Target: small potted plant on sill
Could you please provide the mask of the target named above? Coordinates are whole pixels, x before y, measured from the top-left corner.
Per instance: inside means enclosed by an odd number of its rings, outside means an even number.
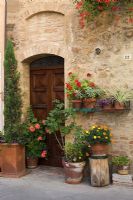
[[[54,109],[50,112],[46,120],[46,124],[49,134],[53,134],[55,137],[59,146],[62,151],[62,157],[63,155],[62,163],[64,167],[66,179],[67,184],[68,183],[74,183],[72,184],[80,183],[82,179],[83,175],[83,169],[85,165],[84,161],[84,157],[83,148],[86,145],[82,143],[82,136],[81,138],[82,133],[82,129],[80,126],[76,125],[74,118],[75,113],[72,108],[64,109],[64,103],[59,102],[61,101],[56,100]],[[71,143],[65,142],[65,139],[69,134],[73,140]],[[61,139],[60,136],[59,138],[57,133],[60,133]],[[76,171],[80,171],[77,174]]]
[[[71,72],[68,74],[69,78],[68,82],[66,84],[66,92],[67,96],[72,104],[72,107],[75,108],[80,109],[82,104],[82,92],[81,83],[79,79],[78,78],[77,74],[71,73]]]
[[[90,145],[91,149],[93,155],[104,155],[108,154],[108,146],[111,142],[112,135],[110,129],[105,125],[93,125],[92,127],[87,130],[84,130],[85,140],[88,145]]]
[[[98,98],[104,94],[102,93],[104,93],[102,89],[101,90],[98,86],[97,87],[95,83],[88,80],[83,80],[82,83],[83,99],[83,107],[86,108],[95,108],[96,104],[96,102],[97,98]]]
[[[126,156],[116,156],[112,158],[112,164],[117,167],[118,173],[118,174],[122,175],[126,175],[129,174],[129,169],[130,159]]]
[[[131,91],[124,89],[113,89],[115,90],[110,90],[109,92],[112,97],[114,101],[114,106],[116,110],[122,110],[126,108],[126,103],[133,99],[133,91]]]
[[[110,98],[103,98],[105,99],[100,99],[98,100],[98,104],[102,109],[102,110],[107,112],[111,112],[115,110],[113,100]]]
[[[46,145],[45,141],[46,139],[45,127],[46,128],[44,120],[40,121],[35,118],[31,108],[29,108],[27,112],[27,118],[23,125],[23,140],[25,147],[26,151],[26,155],[27,167],[30,168],[36,168],[38,165],[38,158],[46,158],[47,154]]]

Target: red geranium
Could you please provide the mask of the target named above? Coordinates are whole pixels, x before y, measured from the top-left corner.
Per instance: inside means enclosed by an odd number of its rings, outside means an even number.
[[[95,88],[95,83],[91,82],[90,81],[89,86],[93,88],[94,86]]]

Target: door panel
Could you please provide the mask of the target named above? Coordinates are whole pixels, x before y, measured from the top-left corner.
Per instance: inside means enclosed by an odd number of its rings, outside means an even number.
[[[31,99],[31,103],[35,116],[39,119],[46,119],[47,116],[50,111],[53,107],[53,100],[58,99],[64,101],[64,70],[62,65],[62,67],[60,66],[42,67],[37,66],[39,67],[31,67],[30,72],[30,79],[31,91],[30,89],[31,96],[30,94]],[[52,166],[62,166],[61,161],[61,157],[62,153],[60,149],[54,136],[48,134],[47,137],[48,158],[49,159],[45,162],[42,158],[41,163]]]

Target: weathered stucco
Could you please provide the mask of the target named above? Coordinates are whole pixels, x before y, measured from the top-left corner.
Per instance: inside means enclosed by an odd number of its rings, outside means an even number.
[[[132,54],[133,50],[133,30],[132,23],[127,23],[127,19],[121,16],[121,20],[110,23],[110,19],[105,15],[100,18],[96,24],[93,23],[88,27],[81,29],[79,24],[77,12],[74,8],[71,0],[19,0],[19,8],[15,15],[16,16],[12,22],[14,26],[13,32],[10,32],[10,35],[14,40],[19,69],[22,75],[21,78],[21,86],[24,93],[23,103],[24,101],[24,111],[29,104],[29,65],[31,61],[46,54],[53,54],[61,56],[65,59],[65,78],[67,79],[68,72],[78,71],[80,77],[85,77],[88,72],[92,74],[94,81],[102,87],[123,87],[133,89],[133,83],[132,79],[133,73],[133,54],[131,60],[125,60],[123,56]],[[112,150],[114,154],[126,154],[133,158],[133,107],[131,103],[131,109],[129,112],[117,113],[97,113],[77,116],[77,121],[86,128],[93,123],[99,122],[107,124],[111,127],[115,142],[112,146]],[[95,49],[97,48],[101,48],[101,54],[96,56]],[[10,5],[8,11],[10,17]]]

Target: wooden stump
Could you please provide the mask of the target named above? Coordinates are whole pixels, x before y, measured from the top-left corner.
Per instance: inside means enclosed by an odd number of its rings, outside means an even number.
[[[110,184],[109,166],[108,160],[107,156],[101,156],[100,158],[100,154],[99,156],[94,156],[89,159],[90,161],[90,165],[91,185],[93,186],[100,187],[105,186]]]

